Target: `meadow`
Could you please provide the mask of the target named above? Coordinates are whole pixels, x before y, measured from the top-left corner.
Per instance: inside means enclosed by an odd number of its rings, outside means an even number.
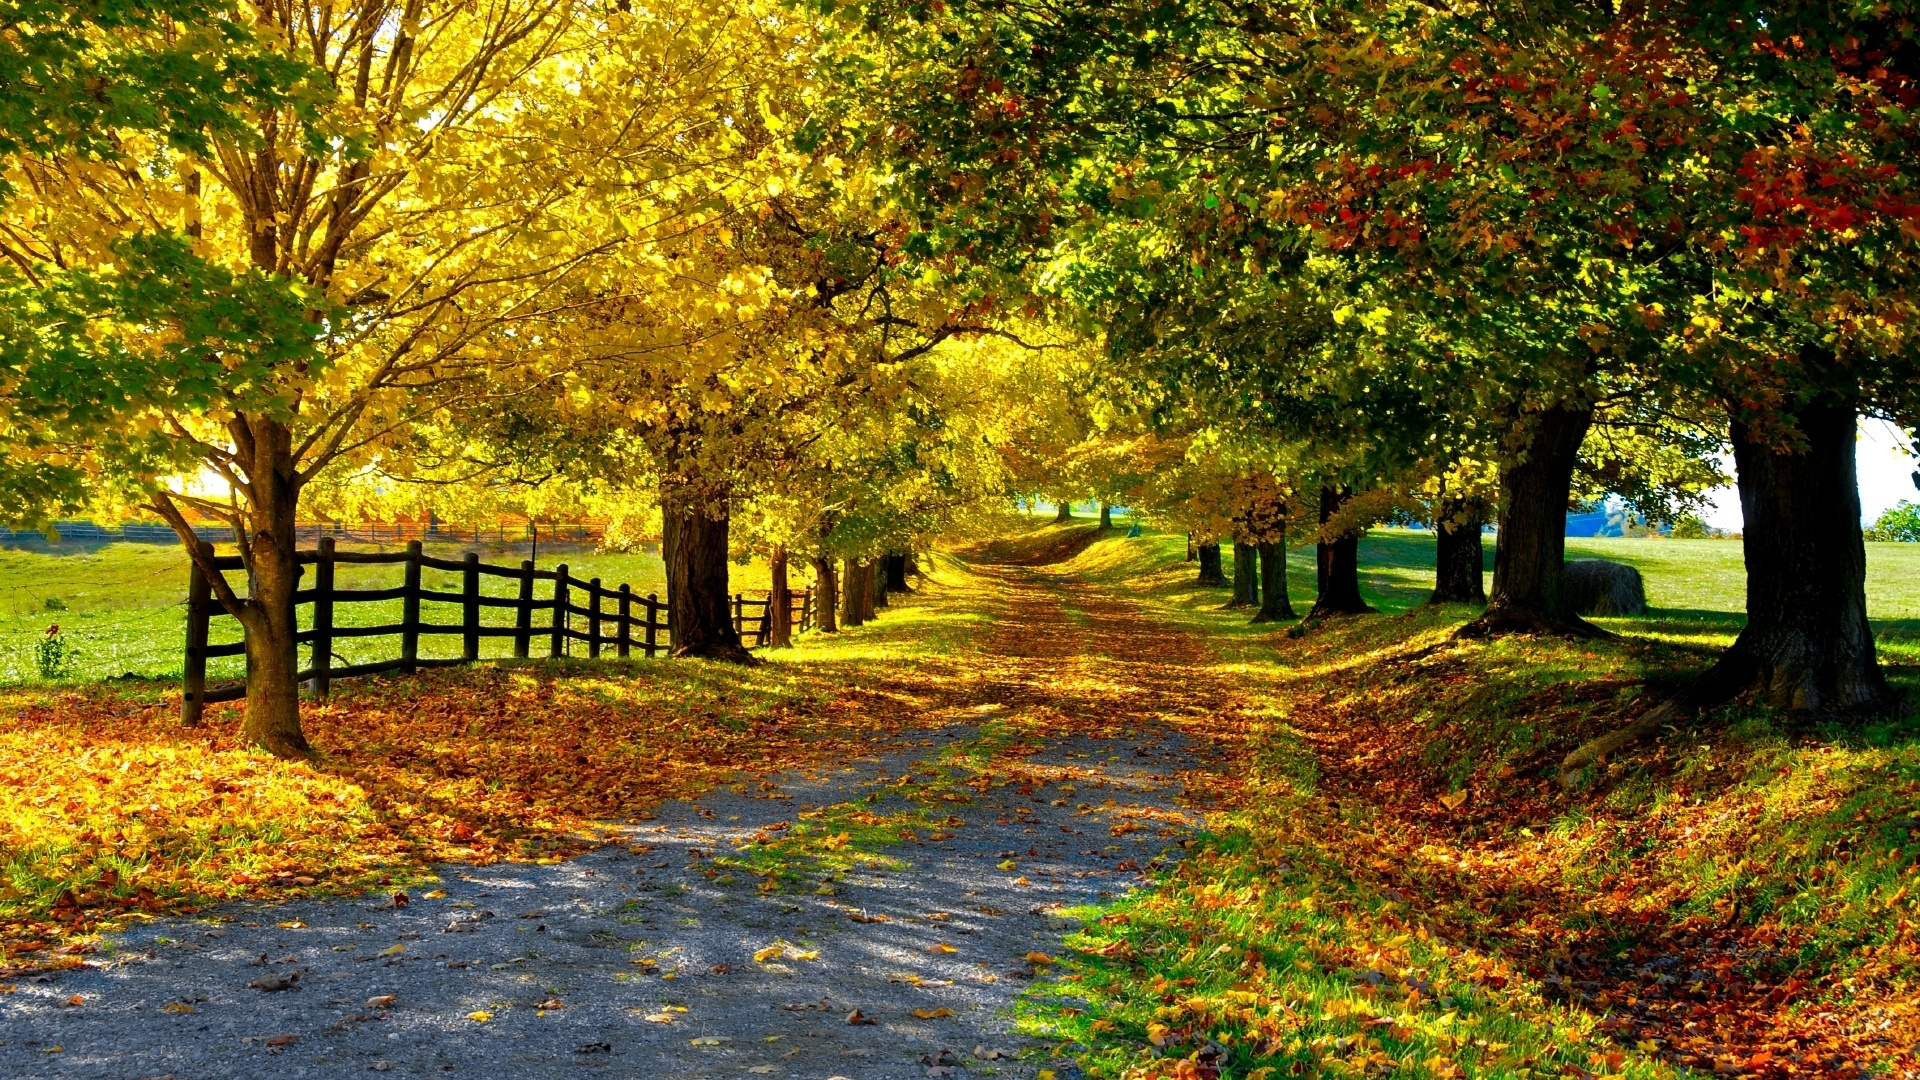
[[[188,576],[184,554],[171,545],[117,542],[103,545],[61,544],[39,549],[0,548],[0,686],[40,682],[82,683],[107,679],[156,681],[181,676]],[[598,552],[584,545],[546,545],[540,547],[536,565],[543,570],[565,563],[575,578],[600,578],[609,589],[628,583],[636,595],[665,594],[665,571],[657,551]],[[427,555],[456,559],[473,549],[489,564],[517,566],[531,554],[527,545],[484,545],[426,544]],[[342,564],[335,579],[340,588],[379,588],[401,584],[401,566]],[[337,605],[337,624],[363,626],[397,622],[401,616],[400,600]],[[355,663],[398,655],[393,638],[336,641],[337,663]],[[70,651],[54,679],[43,678],[36,649],[51,625],[58,625]],[[733,566],[734,590],[763,595],[769,580],[764,562]],[[209,661],[210,681],[241,678],[245,659],[234,655]],[[423,637],[422,657],[458,657],[458,637]],[[459,574],[425,569],[421,579],[426,589],[459,591]],[[210,629],[213,644],[239,641],[238,626],[231,618],[215,618]],[[428,603],[421,607],[426,622],[459,622],[458,606]],[[483,595],[513,597],[518,586],[511,580],[482,576]],[[482,638],[482,657],[511,656],[511,638]],[[484,625],[512,626],[510,609],[482,608]],[[343,544],[341,550],[393,551],[398,545]],[[310,625],[310,607],[301,608],[303,626]]]

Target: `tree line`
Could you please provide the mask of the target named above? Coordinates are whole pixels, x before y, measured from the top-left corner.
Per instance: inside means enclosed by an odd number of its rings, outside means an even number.
[[[1612,492],[1655,519],[1692,508],[1732,456],[1746,524],[1748,626],[1711,671],[1665,706],[1662,720],[1754,689],[1782,707],[1855,715],[1894,708],[1868,626],[1852,439],[1857,416],[1920,420],[1914,349],[1916,29],[1906,1],[1859,8],[1698,0],[1667,6],[1504,2],[1445,8],[1403,0],[1132,0],[1031,5],[1010,0],[670,3],[639,8],[623,0],[357,0],[352,3],[91,0],[15,6],[0,45],[0,444],[0,517],[25,525],[81,510],[157,515],[190,542],[195,518],[231,524],[246,582],[203,568],[248,639],[247,735],[277,753],[305,753],[294,675],[295,516],[394,503],[460,509],[588,502],[660,526],[678,654],[745,662],[726,613],[728,561],[749,553],[812,570],[824,594],[874,598],[879,571],[1008,495],[1096,496],[1233,545],[1238,581],[1272,573],[1289,542],[1317,545],[1318,616],[1361,610],[1356,542],[1368,524],[1401,513],[1437,524],[1437,600],[1478,603],[1481,526],[1498,524],[1492,588],[1462,634],[1600,634],[1571,609],[1560,583],[1568,503]],[[1293,617],[1270,582],[1257,616]]]

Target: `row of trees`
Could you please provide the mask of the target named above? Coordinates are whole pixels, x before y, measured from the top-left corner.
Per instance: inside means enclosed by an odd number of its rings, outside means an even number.
[[[838,559],[859,578],[884,553],[910,551],[968,504],[1006,489],[1001,451],[1037,413],[1003,404],[1021,400],[1017,335],[903,253],[909,237],[873,213],[876,178],[835,151],[792,138],[814,113],[817,23],[774,2],[629,4],[622,0],[355,0],[349,3],[137,1],[15,6],[0,44],[0,163],[7,183],[0,206],[0,354],[0,510],[19,523],[82,509],[152,513],[173,524],[196,561],[191,522],[207,516],[233,525],[246,581],[201,566],[247,640],[246,734],[277,754],[304,754],[296,685],[296,516],[399,499],[452,510],[557,489],[662,515],[676,654],[746,661],[728,616],[727,557],[745,542],[780,565],[808,560],[832,596]]]
[[[1351,541],[1366,523],[1399,506],[1440,525],[1439,596],[1470,600],[1481,520],[1499,524],[1488,609],[1462,632],[1595,635],[1560,592],[1565,512],[1576,496],[1613,490],[1653,517],[1671,518],[1717,479],[1716,452],[1731,450],[1745,519],[1749,623],[1717,665],[1648,723],[1755,688],[1780,707],[1858,714],[1893,708],[1867,620],[1853,435],[1861,414],[1920,422],[1914,340],[1920,49],[1910,6],[1691,0],[1676,4],[1493,3],[1448,7],[1394,0],[1151,0],[1033,5],[1007,0],[861,0],[836,8],[836,95],[816,137],[875,163],[930,254],[1019,278],[1061,317],[1102,335],[1080,455],[1119,458],[1081,491],[1175,513],[1202,534],[1256,546],[1307,531],[1320,546],[1320,611],[1357,610]]]
[[[1852,9],[1703,0],[1668,6],[1501,3],[1442,9],[1406,0],[1131,0],[1031,5],[1011,0],[669,3],[638,8],[624,0],[116,0],[15,7],[0,43],[0,289],[0,512],[18,522],[108,503],[160,515],[188,538],[193,514],[230,521],[246,566],[245,588],[209,573],[248,636],[247,733],[278,753],[304,753],[294,681],[294,521],[304,508],[397,497],[448,507],[559,490],[660,510],[678,652],[743,661],[724,608],[730,549],[812,564],[827,590],[841,569],[920,546],[980,501],[1018,492],[1126,503],[1234,545],[1243,582],[1306,539],[1319,545],[1320,614],[1361,609],[1354,546],[1367,523],[1402,512],[1440,525],[1439,598],[1477,601],[1480,524],[1499,524],[1488,608],[1464,632],[1593,634],[1558,589],[1569,499],[1615,491],[1649,517],[1669,517],[1719,479],[1718,452],[1731,448],[1746,516],[1750,623],[1679,710],[1757,686],[1781,705],[1855,712],[1891,707],[1867,623],[1851,436],[1857,415],[1920,420],[1911,283],[1920,214],[1913,188],[1916,31],[1903,3]]]

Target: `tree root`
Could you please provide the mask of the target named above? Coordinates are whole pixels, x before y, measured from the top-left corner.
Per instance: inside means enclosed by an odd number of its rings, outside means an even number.
[[[1504,606],[1489,609],[1480,616],[1455,631],[1454,638],[1465,640],[1513,634],[1527,634],[1585,639],[1612,639],[1618,636],[1577,616],[1553,617],[1524,607]]]
[[[1565,787],[1575,787],[1579,773],[1589,766],[1603,762],[1607,756],[1641,740],[1673,722],[1689,719],[1703,710],[1731,701],[1750,685],[1758,672],[1758,666],[1751,656],[1736,645],[1727,652],[1706,672],[1672,696],[1659,703],[1628,725],[1579,746],[1564,758],[1561,767],[1561,781]]]
[[[707,645],[693,646],[673,650],[670,655],[674,659],[703,659],[749,667],[759,666],[765,662],[760,658],[755,656],[743,646],[736,643],[716,643]]]

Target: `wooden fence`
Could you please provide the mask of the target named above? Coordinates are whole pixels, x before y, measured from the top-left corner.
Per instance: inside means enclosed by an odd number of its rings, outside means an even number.
[[[296,676],[317,697],[326,697],[333,679],[387,672],[413,673],[421,668],[478,662],[482,637],[511,637],[514,658],[529,658],[538,638],[551,658],[570,654],[572,641],[584,642],[589,656],[599,658],[607,648],[623,659],[637,649],[650,658],[672,647],[666,604],[656,594],[636,595],[626,583],[614,588],[571,576],[565,563],[552,570],[537,570],[529,560],[515,568],[481,563],[477,553],[469,552],[460,561],[424,556],[420,541],[410,541],[404,553],[337,552],[333,538],[322,537],[316,550],[298,552],[297,563],[315,568],[312,586],[295,591],[295,606],[312,606],[311,628],[297,632],[296,642],[311,646],[312,666]],[[244,654],[244,643],[209,644],[212,619],[231,617],[213,597],[210,582],[194,562],[190,571],[182,711],[185,722],[198,722],[205,704],[243,698],[245,685],[206,687],[207,660]],[[731,601],[734,627],[749,648],[764,647],[771,638],[771,598],[736,594]],[[348,589],[335,586],[335,567],[340,564],[401,564],[405,578],[400,586],[377,589]],[[343,639],[398,636],[399,657],[335,666],[334,643]],[[393,601],[402,600],[401,622],[370,626],[339,625],[335,619],[336,605]],[[796,633],[812,629],[816,615],[814,590],[809,588],[791,593],[792,626]],[[462,638],[460,657],[424,658],[419,655],[420,638],[438,635]],[[421,571],[428,568],[462,574],[459,593],[422,588]],[[460,605],[459,623],[423,622],[422,602]],[[484,596],[479,584],[484,575],[517,582],[517,596]],[[483,626],[480,611],[488,607],[513,610],[512,626]],[[212,557],[212,563],[222,571],[243,569],[239,556]],[[535,598],[536,581],[553,582],[548,597]],[[535,625],[535,612],[548,612],[543,625]],[[574,616],[583,618],[585,629],[575,629]]]

